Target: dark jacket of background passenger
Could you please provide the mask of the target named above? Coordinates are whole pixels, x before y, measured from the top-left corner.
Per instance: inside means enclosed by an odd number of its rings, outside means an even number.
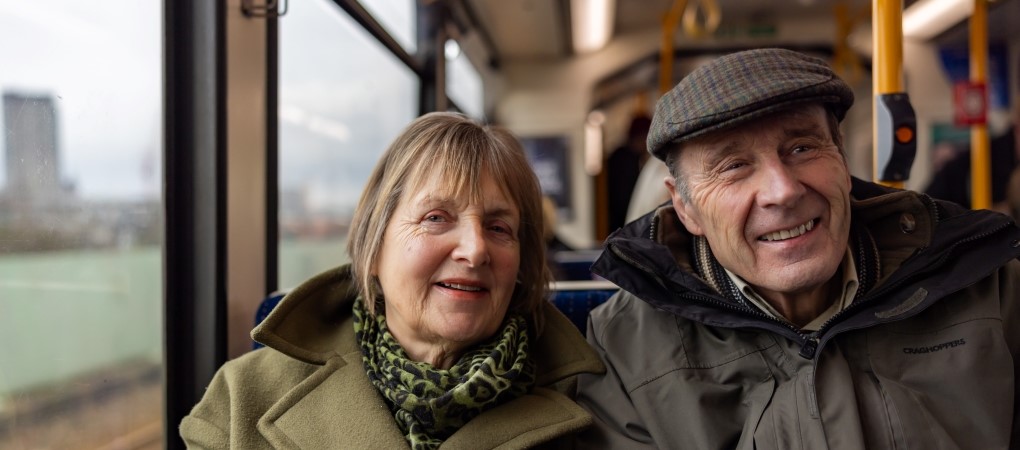
[[[581,376],[577,401],[596,415],[596,426],[581,435],[581,448],[804,449],[1004,449],[1017,446],[1017,364],[1020,347],[1020,262],[1020,232],[1009,217],[986,211],[970,211],[908,191],[893,191],[854,179],[852,220],[870,232],[879,250],[880,274],[874,287],[814,333],[806,333],[753,309],[733,303],[714,291],[691,270],[689,251],[691,237],[667,205],[611,236],[593,271],[625,289],[591,314],[588,336],[607,364],[606,376]]]
[[[971,207],[972,190],[971,185],[971,155],[969,150],[959,152],[950,160],[946,162],[940,170],[935,173],[926,188],[925,193],[937,199],[954,202],[967,208]],[[1013,170],[1016,166],[1015,133],[1015,128],[1010,128],[1006,133],[990,140],[990,183],[991,203],[996,204],[1006,201],[1008,196],[1007,186]]]

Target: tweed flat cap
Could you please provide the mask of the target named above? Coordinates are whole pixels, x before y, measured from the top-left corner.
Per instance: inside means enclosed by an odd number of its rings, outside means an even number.
[[[731,127],[785,108],[796,103],[823,102],[841,121],[853,103],[854,97],[851,88],[834,73],[825,61],[790,50],[770,48],[745,51],[725,55],[695,69],[658,101],[647,141],[648,151],[660,160],[665,160],[665,146],[670,143],[680,143],[710,132]]]

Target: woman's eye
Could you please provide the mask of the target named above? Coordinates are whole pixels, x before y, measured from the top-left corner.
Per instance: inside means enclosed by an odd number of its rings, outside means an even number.
[[[425,216],[424,221],[429,222],[436,223],[445,221],[445,217],[443,215],[436,213],[432,213],[434,214],[429,214]]]
[[[489,226],[489,230],[499,233],[508,234],[512,233],[509,227],[505,225],[499,224],[493,224]]]

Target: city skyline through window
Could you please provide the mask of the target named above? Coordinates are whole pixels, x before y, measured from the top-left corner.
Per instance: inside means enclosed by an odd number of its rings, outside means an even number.
[[[0,104],[0,156],[0,342],[0,448],[103,448],[130,436],[143,445],[159,445],[162,434],[162,135],[162,96],[161,2],[130,0],[86,3],[68,0],[0,1]]]

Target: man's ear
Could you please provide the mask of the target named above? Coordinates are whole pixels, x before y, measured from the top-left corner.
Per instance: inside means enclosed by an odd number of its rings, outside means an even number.
[[[670,195],[672,204],[680,220],[691,234],[699,236],[704,235],[701,225],[695,214],[690,209],[676,188],[675,179],[671,176],[666,176],[664,181]]]

